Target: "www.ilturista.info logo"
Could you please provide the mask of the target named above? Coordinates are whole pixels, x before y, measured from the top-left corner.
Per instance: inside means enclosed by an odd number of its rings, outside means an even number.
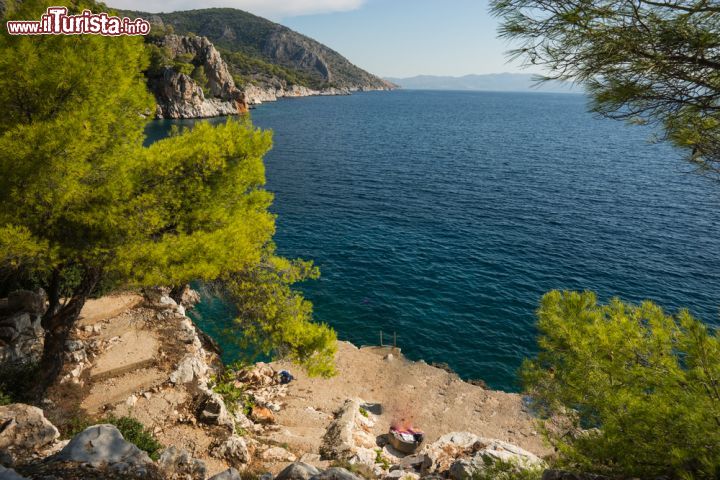
[[[89,34],[108,36],[133,35],[147,35],[150,30],[150,23],[142,18],[132,19],[126,17],[122,18],[115,16],[111,16],[106,13],[93,14],[90,10],[84,10],[80,15],[68,15],[67,7],[49,7],[39,21],[7,21],[7,32],[12,35],[55,35],[59,34],[66,35]]]

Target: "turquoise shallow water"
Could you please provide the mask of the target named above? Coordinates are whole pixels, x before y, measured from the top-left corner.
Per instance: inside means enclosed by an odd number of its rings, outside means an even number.
[[[251,114],[256,125],[274,130],[275,147],[266,158],[268,186],[276,195],[273,209],[278,216],[276,241],[282,255],[314,259],[322,271],[322,279],[301,286],[315,305],[316,317],[336,328],[340,338],[359,344],[378,344],[381,329],[389,336],[396,331],[398,344],[410,358],[446,362],[465,378],[481,378],[494,388],[517,390],[515,373],[522,359],[535,350],[534,310],[542,293],[554,288],[595,289],[603,300],[615,295],[634,301],[652,298],[672,312],[683,305],[707,322],[718,326],[719,287],[720,185],[690,173],[681,153],[666,145],[648,143],[650,130],[596,118],[586,112],[586,99],[579,95],[401,91],[289,100],[261,106]],[[204,304],[196,314],[204,328],[215,335],[233,314],[219,301]],[[149,127],[149,139],[161,138],[175,122],[157,121]]]

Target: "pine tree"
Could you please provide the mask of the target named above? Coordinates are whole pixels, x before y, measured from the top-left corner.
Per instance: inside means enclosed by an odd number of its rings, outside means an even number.
[[[40,286],[48,293],[49,307],[41,322],[46,332],[40,387],[46,388],[62,369],[64,345],[87,298],[102,289],[184,284],[192,280],[215,281],[255,269],[265,257],[274,232],[274,217],[268,210],[273,197],[264,188],[263,156],[271,146],[271,134],[255,129],[246,117],[215,127],[205,124],[144,147],[144,129],[154,110],[154,102],[146,87],[143,73],[149,62],[142,38],[87,35],[11,36],[4,32],[0,36],[0,172],[0,279],[6,290],[12,286]],[[28,0],[7,5],[6,19],[37,19],[52,2]],[[71,13],[87,8],[99,12],[99,5],[83,1],[71,4]],[[311,330],[306,314],[300,324]],[[287,297],[267,300],[285,302]]]
[[[522,374],[527,389],[539,411],[555,421],[548,422],[547,435],[558,452],[560,466],[574,470],[604,474],[621,478],[716,478],[720,471],[720,335],[683,311],[672,317],[650,301],[634,306],[613,298],[607,305],[598,305],[595,294],[553,291],[544,296],[538,311],[539,342],[540,352],[537,358],[524,364]]]

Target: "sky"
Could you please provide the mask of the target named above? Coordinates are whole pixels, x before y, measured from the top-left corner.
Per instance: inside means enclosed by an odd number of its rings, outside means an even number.
[[[358,66],[383,77],[408,77],[422,74],[458,76],[473,74],[512,72],[525,72],[518,63],[508,63],[504,54],[510,46],[504,41],[497,38],[497,20],[488,13],[488,0],[114,0],[107,3],[114,7],[155,12],[214,7],[230,7],[242,9],[273,20],[319,41],[336,50]]]
[[[519,64],[508,64],[505,53],[511,45],[497,38],[498,20],[489,14],[487,0],[367,0],[355,9],[330,13],[286,17],[278,19],[280,23],[311,37],[340,52],[354,63],[371,72],[386,77],[407,77],[422,74],[460,76],[468,74],[478,74],[522,71]]]

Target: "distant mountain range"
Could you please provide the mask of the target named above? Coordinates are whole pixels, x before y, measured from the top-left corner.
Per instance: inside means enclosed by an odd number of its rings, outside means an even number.
[[[530,91],[564,93],[581,93],[582,89],[567,82],[554,81],[542,83],[538,85],[535,81],[535,75],[529,74],[501,73],[497,74],[469,75],[460,77],[423,75],[407,78],[385,78],[389,81],[405,89],[442,90],[512,91],[517,92]]]

